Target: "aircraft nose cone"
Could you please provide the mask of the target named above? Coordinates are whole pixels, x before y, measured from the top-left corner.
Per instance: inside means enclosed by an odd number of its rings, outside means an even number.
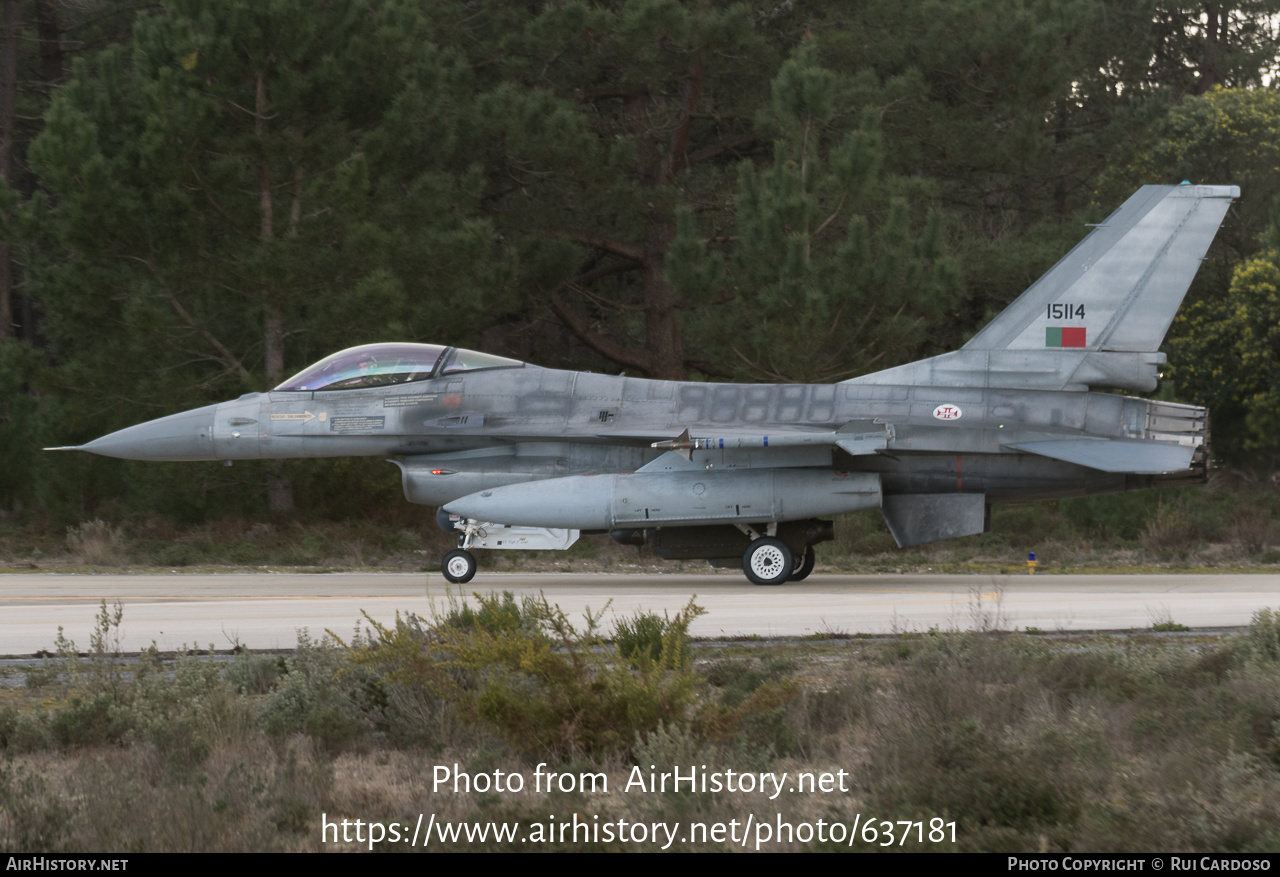
[[[212,436],[216,404],[150,421],[114,432],[79,447],[81,450],[101,455],[125,459],[144,460],[200,461],[215,460]]]

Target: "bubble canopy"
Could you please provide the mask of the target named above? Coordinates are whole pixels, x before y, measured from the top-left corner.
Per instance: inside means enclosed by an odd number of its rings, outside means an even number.
[[[485,369],[524,367],[522,362],[490,354],[439,345],[394,342],[364,345],[339,351],[305,369],[276,387],[276,391],[344,390],[386,386],[429,379],[436,376]]]

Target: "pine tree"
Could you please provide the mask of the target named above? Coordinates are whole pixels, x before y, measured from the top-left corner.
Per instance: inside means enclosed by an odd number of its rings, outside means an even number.
[[[724,270],[694,275],[691,267],[712,255],[692,248],[692,216],[683,223],[670,273],[684,296],[701,300],[727,299],[706,309],[702,338],[737,375],[751,380],[834,381],[925,355],[938,347],[937,331],[946,321],[959,289],[952,264],[941,254],[941,218],[927,208],[930,187],[921,181],[881,174],[884,146],[873,115],[849,112],[849,84],[818,63],[815,43],[806,40],[780,69],[771,86],[772,100],[760,123],[763,131],[775,135],[773,165],[741,164],[733,235],[711,257],[724,259]]]
[[[33,269],[33,286],[49,317],[47,329],[62,391],[85,398],[142,400],[111,418],[124,422],[274,386],[308,361],[362,340],[454,340],[473,327],[486,299],[470,292],[502,284],[501,259],[493,257],[494,231],[477,213],[482,187],[478,173],[453,173],[459,148],[439,154],[413,122],[433,119],[442,138],[469,112],[469,78],[450,54],[430,49],[423,20],[409,3],[344,0],[315,6],[294,0],[242,0],[213,7],[195,0],[174,0],[139,20],[130,43],[79,65],[47,115],[47,128],[31,149],[47,198],[37,203],[43,257]],[[270,505],[282,511],[291,505],[290,486],[277,465],[267,475]],[[72,433],[101,434],[108,423],[97,406],[85,406],[86,421],[69,425]]]
[[[759,146],[750,121],[772,65],[773,51],[758,37],[746,7],[705,2],[683,4],[668,0],[617,0],[613,2],[546,4],[525,20],[500,19],[506,30],[481,43],[494,62],[479,108],[489,122],[479,141],[487,146],[488,203],[509,247],[519,256],[519,285],[528,301],[551,310],[582,343],[610,362],[655,378],[684,378],[690,368],[710,370],[716,366],[686,340],[686,313],[696,302],[682,301],[669,284],[666,264],[681,208],[723,209],[732,186],[732,168],[744,151]]]

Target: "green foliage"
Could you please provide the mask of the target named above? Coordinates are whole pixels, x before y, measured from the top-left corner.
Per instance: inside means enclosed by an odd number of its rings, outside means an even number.
[[[67,548],[86,563],[102,563],[118,560],[119,554],[124,546],[123,534],[119,528],[114,528],[100,519],[95,518],[80,525],[67,528]]]
[[[796,668],[795,662],[779,657],[764,660],[740,659],[718,661],[706,671],[707,681],[718,690],[718,699],[702,705],[692,726],[695,733],[724,746],[731,752],[734,761],[752,769],[761,769],[775,758],[799,755],[803,737],[796,727],[808,725],[813,715],[800,687],[791,677]],[[828,706],[818,707],[818,716]]]
[[[45,778],[7,759],[0,763],[0,800],[5,802],[0,820],[0,850],[8,851],[31,850],[56,850],[68,816],[66,807],[46,796],[48,784]]]
[[[646,768],[651,765],[684,765],[713,764],[715,760],[713,750],[697,737],[687,725],[667,725],[660,721],[656,728],[646,733],[637,732],[632,749],[632,759],[636,765]]]
[[[288,673],[288,664],[283,656],[256,654],[246,649],[239,654],[234,662],[226,667],[223,675],[228,684],[241,694],[259,695],[268,693],[282,676]]]
[[[719,703],[725,706],[733,707],[738,705],[767,683],[779,683],[786,679],[794,668],[794,664],[785,660],[772,659],[766,660],[740,659],[718,661],[710,665],[705,672],[708,683],[719,690]]]
[[[38,405],[36,396],[25,391],[41,371],[40,356],[32,346],[18,342],[0,343],[0,456],[7,461],[0,474],[0,507],[7,511],[16,511],[24,501],[29,503],[33,499],[38,475],[45,472],[47,454],[39,452],[40,427],[56,405]]]
[[[1035,848],[1156,849],[1163,831],[1188,832],[1185,842],[1193,848],[1255,848],[1268,842],[1274,800],[1243,804],[1228,776],[1256,791],[1280,779],[1269,764],[1280,707],[1270,687],[1271,669],[1254,670],[1240,660],[1242,652],[1230,644],[1199,654],[1168,644],[1120,647],[1104,640],[1058,649],[1038,638],[995,639],[967,634],[941,634],[922,638],[907,667],[881,695],[902,704],[880,720],[901,723],[876,743],[874,765],[859,780],[869,785],[874,805],[899,814],[948,812],[969,821],[961,849],[1014,850]],[[1131,803],[1135,790],[1154,785],[1171,793],[1158,805],[1147,795],[1140,807]]]
[[[688,624],[701,612],[700,608],[695,615],[680,614],[674,620],[666,613],[659,617],[656,613],[646,613],[638,611],[631,617],[620,617],[615,622],[613,638],[618,655],[638,670],[657,665],[686,668],[690,666],[691,656],[689,645]]]
[[[1174,336],[1169,345],[1174,366],[1171,376],[1183,397],[1211,407],[1215,418],[1215,448],[1229,458],[1254,465],[1261,463],[1270,467],[1280,463],[1280,415],[1276,414],[1280,396],[1280,259],[1280,251],[1269,248],[1236,267],[1226,299],[1198,301],[1183,309],[1174,324]]]
[[[739,167],[734,246],[713,259],[686,243],[692,229],[681,226],[668,260],[668,275],[682,296],[707,298],[722,285],[732,294],[732,305],[717,305],[705,324],[716,329],[717,361],[733,364],[737,376],[754,380],[831,381],[906,361],[940,350],[937,321],[955,305],[959,291],[956,269],[942,251],[942,217],[930,207],[936,191],[923,180],[880,175],[885,148],[875,113],[836,114],[837,102],[847,100],[853,84],[819,64],[816,41],[807,40],[785,61],[772,84],[772,100],[758,124],[774,138],[772,168],[745,162]],[[724,258],[724,281],[682,288],[686,259],[713,265]]]
[[[68,404],[48,413],[63,442],[95,436],[140,418],[273,386],[294,368],[353,343],[387,338],[462,341],[483,308],[500,307],[505,261],[494,249],[494,230],[477,212],[483,184],[465,147],[447,148],[470,107],[468,70],[453,53],[432,49],[422,14],[408,4],[347,0],[314,9],[292,0],[232,4],[212,12],[198,3],[171,0],[141,16],[129,41],[79,63],[49,109],[43,135],[32,145],[31,160],[48,197],[37,197],[26,208],[27,283],[41,309],[50,367],[41,372],[42,388]],[[209,505],[208,482],[236,482],[231,474],[140,471],[126,488],[112,482],[119,465],[88,477],[78,488],[91,498],[116,495],[193,519]],[[68,492],[75,473],[53,470],[49,477]],[[102,407],[100,402],[123,393],[136,404]],[[246,492],[243,483],[216,500],[224,506]]]
[[[1064,641],[937,631],[891,642],[799,643],[746,649],[719,643],[694,715],[632,728],[628,746],[557,757],[553,747],[505,746],[487,735],[488,719],[448,717],[491,684],[522,674],[529,698],[562,697],[532,671],[542,655],[539,636],[567,663],[573,656],[537,607],[538,627],[513,622],[501,595],[490,595],[492,627],[401,617],[393,628],[357,634],[345,650],[303,634],[290,675],[310,678],[274,706],[298,705],[288,740],[266,741],[250,712],[271,699],[242,694],[204,657],[182,658],[169,672],[150,651],[114,695],[110,675],[94,676],[92,656],[81,659],[76,703],[0,709],[0,850],[321,850],[316,821],[357,798],[378,813],[431,794],[432,772],[421,770],[424,744],[448,747],[447,759],[471,774],[528,771],[540,760],[567,774],[605,771],[612,788],[629,776],[628,763],[660,772],[675,764],[824,773],[844,768],[852,799],[833,794],[810,800],[831,823],[873,810],[884,820],[956,820],[958,839],[927,848],[968,851],[1230,851],[1263,852],[1275,846],[1280,815],[1280,613],[1260,610],[1246,635],[1189,642],[1141,635]],[[484,817],[531,825],[589,804],[602,821],[743,820],[752,801],[689,790],[618,798],[537,792],[519,795],[459,794],[440,799],[442,819]],[[326,712],[325,685],[347,692],[349,709],[362,716],[366,749],[329,761],[315,746],[332,739],[323,721],[314,737],[304,717],[316,707]],[[468,648],[500,652],[510,647],[529,656],[528,668],[514,671],[502,662],[463,666]],[[643,678],[596,638],[589,646],[603,671]],[[115,612],[103,608],[91,652],[111,658]],[[32,757],[19,754],[52,747],[55,724],[62,749]],[[426,696],[450,688],[470,688],[471,696]],[[238,659],[238,675],[251,679],[254,663]],[[561,712],[560,722],[598,714]],[[420,694],[413,712],[401,695]]]
[[[1275,355],[1280,307],[1273,203],[1280,192],[1280,178],[1276,174],[1280,153],[1271,132],[1280,124],[1280,97],[1267,88],[1218,88],[1187,99],[1169,112],[1127,168],[1113,170],[1117,188],[1140,182],[1168,182],[1183,179],[1196,183],[1235,184],[1241,188],[1241,199],[1216,241],[1184,306],[1173,323],[1167,345],[1169,360],[1168,376],[1180,400],[1210,406],[1214,420],[1215,453],[1235,464],[1274,467],[1280,460],[1280,444],[1276,440],[1275,389],[1280,368]]]
[[[1266,607],[1254,613],[1246,635],[1246,642],[1249,654],[1258,662],[1266,664],[1280,664],[1280,613]]]
[[[598,616],[587,616],[585,629],[575,628],[563,611],[540,600],[534,608],[541,630],[532,636],[493,635],[481,630],[468,635],[441,628],[441,647],[449,656],[449,663],[483,680],[483,685],[459,684],[444,692],[468,715],[499,730],[512,746],[531,752],[563,757],[578,755],[596,756],[626,751],[637,733],[656,727],[658,722],[680,722],[696,688],[697,678],[669,649],[648,666],[636,671],[604,650],[598,630]],[[677,616],[675,624],[685,627],[701,610],[692,601]]]
[[[286,661],[286,670],[263,702],[259,717],[262,727],[272,736],[307,734],[329,749],[341,749],[373,728],[370,706],[371,691],[358,667],[348,668],[344,649],[339,641],[331,635],[316,641],[304,630],[299,631],[295,655]]]
[[[1253,253],[1268,222],[1271,205],[1280,190],[1276,167],[1280,165],[1280,148],[1272,134],[1280,122],[1280,95],[1270,89],[1249,87],[1215,88],[1201,95],[1189,96],[1168,112],[1122,175],[1124,188],[1133,182],[1168,183],[1186,180],[1196,184],[1238,185],[1242,196],[1233,213],[1233,220],[1224,227],[1219,245],[1230,245],[1237,259]],[[1218,278],[1224,286],[1229,275]]]
[[[100,605],[90,637],[90,648],[87,654],[87,661],[82,661],[76,643],[64,635],[63,628],[59,627],[55,640],[56,658],[45,660],[48,675],[59,680],[65,690],[75,695],[88,695],[91,699],[100,694],[112,702],[119,702],[124,698],[126,672],[121,648],[120,627],[123,616],[123,607],[118,601],[109,608],[104,598]]]
[[[39,747],[38,742],[42,736],[47,735],[39,716],[33,716],[20,710],[12,704],[0,705],[0,752],[20,752]]]
[[[242,738],[244,729],[251,725],[251,715],[247,704],[223,677],[222,668],[207,657],[187,655],[178,659],[171,679],[157,667],[144,664],[130,690],[126,706],[131,736],[151,744],[180,770],[202,763],[215,745]]]
[[[351,644],[351,660],[355,666],[372,668],[380,678],[415,688],[453,703],[464,721],[494,729],[514,748],[542,757],[600,756],[627,751],[638,733],[684,719],[698,683],[694,673],[678,659],[676,648],[664,648],[656,660],[641,662],[635,670],[606,647],[598,631],[599,615],[588,614],[583,630],[574,626],[562,610],[541,599],[527,601],[516,615],[511,599],[476,594],[480,607],[474,617],[490,619],[490,624],[457,625],[446,618],[427,628],[417,618],[398,619],[393,630],[370,620],[374,632],[366,641]],[[671,622],[673,636],[682,636],[701,609],[691,601]]]
[[[246,704],[237,698],[234,688],[223,680],[221,668],[206,657],[182,656],[170,674],[162,669],[154,647],[135,661],[126,661],[121,654],[119,633],[124,611],[118,603],[111,609],[102,601],[86,657],[80,658],[74,642],[59,632],[56,643],[58,655],[45,672],[28,678],[28,684],[61,686],[69,699],[53,712],[47,723],[47,731],[30,722],[19,722],[9,731],[13,741],[4,745],[17,749],[38,748],[46,739],[66,748],[121,745],[137,740],[148,743],[175,765],[185,769],[202,762],[214,745],[237,736],[250,719]],[[0,738],[5,723],[0,717]]]
[[[479,608],[474,610],[469,602],[463,601],[452,602],[449,610],[440,624],[464,631],[479,629],[492,634],[511,633],[528,624],[533,624],[533,599],[529,597],[523,598],[522,605],[517,605],[513,592],[504,591],[500,598],[492,594],[485,601],[478,598]]]

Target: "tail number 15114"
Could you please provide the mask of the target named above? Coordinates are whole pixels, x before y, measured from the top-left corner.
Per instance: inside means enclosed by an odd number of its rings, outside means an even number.
[[[1081,304],[1056,303],[1047,305],[1047,317],[1052,320],[1073,319],[1083,319],[1085,316],[1085,306]]]

